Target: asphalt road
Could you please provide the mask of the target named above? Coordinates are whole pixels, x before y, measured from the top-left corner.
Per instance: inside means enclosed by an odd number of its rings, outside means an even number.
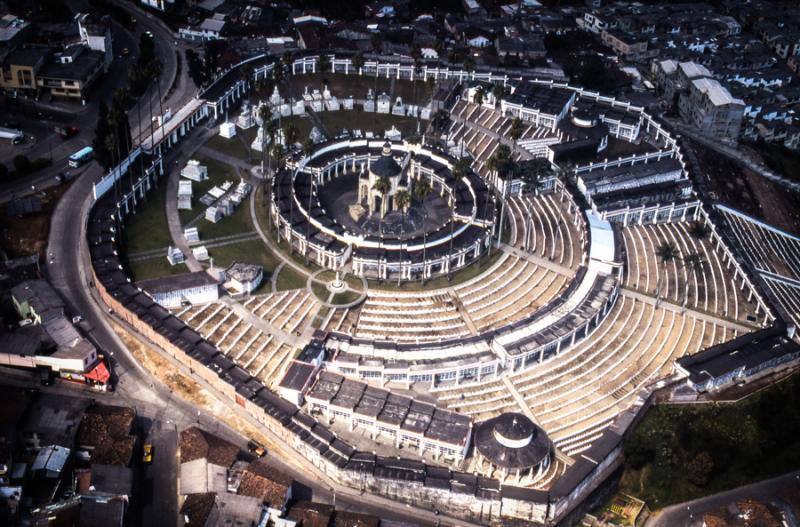
[[[800,488],[800,472],[795,471],[776,478],[748,485],[703,498],[667,507],[651,516],[646,523],[646,527],[689,527],[695,524],[700,525],[704,513],[729,505],[743,499],[753,499],[768,503],[780,495],[780,493],[792,485]]]

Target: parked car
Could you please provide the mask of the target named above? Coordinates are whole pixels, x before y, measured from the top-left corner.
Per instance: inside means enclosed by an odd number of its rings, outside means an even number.
[[[258,442],[250,438],[247,445],[250,452],[259,457],[263,457],[266,455],[266,451],[265,447]]]
[[[147,464],[148,464],[152,463],[153,455],[153,448],[152,444],[145,444],[143,450],[143,462]]]

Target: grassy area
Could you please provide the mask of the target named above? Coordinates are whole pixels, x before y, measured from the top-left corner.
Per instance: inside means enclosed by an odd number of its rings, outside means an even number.
[[[329,296],[330,296],[330,292],[324,284],[318,283],[312,283],[311,287],[314,294],[318,300],[323,301],[327,301]]]
[[[416,135],[416,117],[396,116],[389,114],[368,113],[357,109],[350,111],[344,110],[332,112],[320,112],[318,115],[330,133],[337,136],[343,129],[351,131],[359,128],[362,132],[371,131],[382,136],[386,130],[391,129],[393,125],[401,132],[404,137]],[[424,131],[427,125],[427,121],[420,119],[420,132]]]
[[[230,139],[217,135],[211,138],[205,145],[222,153],[244,160],[248,160],[250,156],[250,151],[249,147],[250,141],[247,141],[246,136],[242,136],[242,130],[237,129],[237,135]],[[254,126],[251,130],[258,130]]]
[[[351,291],[347,291],[338,293],[333,296],[331,303],[338,305],[346,305],[354,302],[360,298],[361,294]]]
[[[172,267],[167,260],[165,255],[161,255],[151,259],[129,262],[127,266],[131,274],[134,281],[138,281],[186,273],[190,271],[185,264],[178,264]]]
[[[250,214],[249,199],[246,199],[237,207],[232,215],[224,217],[216,223],[212,223],[206,219],[202,219],[196,224],[201,239],[206,240],[231,235],[244,233],[254,231],[254,227],[250,218]],[[268,250],[262,244],[263,250]]]
[[[662,405],[651,408],[642,421],[625,442],[624,449],[626,464],[619,491],[644,499],[653,509],[715,493],[785,473],[800,468],[800,375],[795,375],[738,403],[693,405]]]
[[[390,280],[381,282],[370,280],[369,285],[370,289],[375,289],[391,291],[423,291],[454,286],[473,279],[493,266],[503,254],[501,250],[493,249],[491,257],[483,259],[483,263],[476,262],[463,269],[458,271],[451,275],[451,280],[448,281],[446,276],[441,276],[431,279],[424,283],[420,281],[410,282],[403,282],[398,286],[397,282]]]
[[[214,259],[214,267],[226,267],[237,261],[247,263],[261,265],[264,269],[264,281],[268,282],[270,277],[281,261],[270,251],[265,247],[261,240],[251,240],[242,242],[225,245],[209,249],[209,253]]]
[[[307,279],[288,266],[284,266],[278,275],[276,286],[278,292],[292,289],[297,289],[306,287]]]
[[[125,223],[124,235],[126,251],[130,254],[162,248],[165,248],[172,243],[166,216],[166,202],[167,180],[163,177],[158,180],[158,186],[147,195],[147,201],[140,204],[136,214],[129,215]]]

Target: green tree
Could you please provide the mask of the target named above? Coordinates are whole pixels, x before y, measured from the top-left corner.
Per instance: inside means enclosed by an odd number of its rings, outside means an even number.
[[[671,242],[662,242],[656,250],[656,255],[663,268],[663,272],[659,274],[656,293],[659,298],[662,285],[662,281],[666,274],[668,264],[675,261],[679,257],[679,253],[676,247]]]
[[[427,207],[425,207],[424,203],[428,196],[432,193],[433,189],[429,181],[421,178],[414,184],[414,194],[419,200],[423,213],[423,266],[426,259],[427,237],[427,230],[425,227],[427,220]],[[423,278],[424,276],[424,270],[423,272]]]
[[[14,157],[12,162],[13,162],[17,176],[25,175],[31,172],[32,168],[32,164],[29,158],[26,155],[20,154]]]
[[[299,139],[300,132],[297,126],[293,124],[288,124],[283,127],[283,133],[285,142],[287,146],[295,144]]]
[[[331,67],[331,63],[330,58],[327,54],[321,53],[318,58],[316,67],[319,73],[323,74],[328,72],[329,68]]]
[[[715,466],[713,457],[707,451],[701,451],[690,460],[686,465],[687,479],[693,484],[698,487],[705,487],[708,483]]]
[[[691,236],[697,240],[701,240],[707,238],[710,234],[710,229],[704,223],[696,222],[692,224],[689,230]]]
[[[379,212],[379,236],[382,240],[382,232],[383,210],[385,206],[385,201],[386,197],[391,189],[391,182],[387,177],[383,176],[378,178],[373,186],[374,190],[378,191],[381,196],[381,206]]]
[[[455,218],[455,210],[456,204],[455,193],[455,189],[458,185],[460,181],[466,177],[469,170],[469,159],[463,156],[454,162],[451,172],[454,179],[453,190],[454,191],[450,197],[449,203],[451,211],[450,234],[448,256],[448,266],[447,276],[449,281],[451,274],[451,265],[453,246],[453,241]]]
[[[399,190],[394,196],[394,204],[401,212],[402,217],[401,228],[401,249],[398,253],[398,258],[400,266],[398,268],[398,287],[400,284],[402,274],[400,270],[402,266],[402,243],[405,231],[405,223],[407,207],[411,204],[411,194],[406,190]]]
[[[271,162],[268,156],[267,146],[267,140],[268,136],[267,131],[267,123],[272,122],[271,116],[272,112],[268,104],[262,104],[259,108],[259,117],[261,120],[263,129],[261,145],[262,147],[262,161],[261,168],[263,177],[271,177]],[[270,162],[269,170],[267,170],[267,163]]]
[[[485,95],[484,88],[480,85],[475,91],[473,99],[474,103],[481,105],[483,104]]]
[[[97,122],[95,128],[94,137],[92,143],[92,147],[95,153],[95,157],[100,165],[108,171],[111,165],[110,154],[106,148],[105,143],[105,139],[109,132],[108,108],[102,99],[98,106]]]
[[[357,71],[358,75],[362,75],[362,69],[364,65],[364,59],[363,54],[359,52],[355,54],[352,58],[351,62],[353,67]]]

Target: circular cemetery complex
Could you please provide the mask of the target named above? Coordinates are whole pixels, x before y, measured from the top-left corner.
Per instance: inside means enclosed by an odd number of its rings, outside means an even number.
[[[230,299],[205,298],[168,305],[169,317],[199,336],[186,353],[207,363],[242,394],[264,390],[305,417],[290,421],[308,429],[315,423],[333,433],[315,440],[348,443],[355,450],[389,458],[401,456],[527,488],[569,493],[558,482],[582,480],[587,459],[610,457],[628,423],[654,389],[691,376],[699,353],[774,324],[775,312],[751,281],[693,189],[677,141],[640,107],[562,84],[425,69],[446,95],[411,104],[402,117],[420,122],[421,135],[362,134],[382,106],[381,128],[389,130],[396,99],[372,96],[372,78],[339,69],[335,59],[323,94],[284,99],[279,93],[244,110],[243,129],[261,125],[257,106],[268,103],[277,121],[310,111],[329,122],[352,124],[301,149],[305,133],[272,166],[270,177],[261,179],[261,154],[230,163],[230,174],[239,174],[250,187],[228,187],[239,194],[233,212],[222,212],[220,226],[240,215],[244,226],[223,231],[186,212],[183,227],[197,225]],[[98,280],[125,299],[155,285],[130,286],[100,252],[94,260]],[[233,91],[208,92],[207,118],[221,118],[238,101]],[[205,145],[224,161],[236,155],[237,141],[216,138]],[[302,87],[309,62],[298,61],[286,71]],[[232,240],[243,245],[233,263],[222,248]],[[394,85],[412,84],[407,70],[393,69]],[[246,137],[255,146],[266,141],[262,126]],[[448,118],[433,126],[433,108],[443,108]],[[499,168],[503,150],[515,169],[504,173]],[[203,259],[188,270],[205,272],[213,263]],[[272,63],[254,69],[256,78],[272,70]],[[494,84],[505,85],[505,93],[495,97]],[[164,335],[182,334],[177,325]]]
[[[477,260],[487,249],[494,226],[494,199],[485,183],[472,172],[457,179],[453,173],[454,159],[445,153],[417,143],[362,139],[321,144],[311,155],[287,162],[285,169],[277,173],[272,191],[271,212],[281,238],[321,267],[336,271],[349,267],[356,276],[379,279],[418,280],[455,271]]]

